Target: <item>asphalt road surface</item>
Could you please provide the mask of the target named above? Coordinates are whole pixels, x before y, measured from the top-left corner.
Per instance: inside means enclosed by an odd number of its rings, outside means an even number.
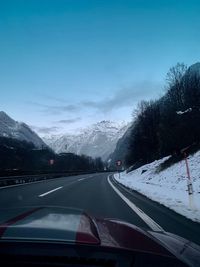
[[[95,174],[91,174],[67,177],[60,178],[21,185],[8,187],[4,188],[0,188],[0,221],[2,222],[8,220],[8,214],[5,209],[26,206],[60,206],[77,208],[82,209],[88,213],[88,214],[103,218],[116,218],[136,225],[137,226],[150,230],[162,230],[177,234],[194,242],[200,245],[200,224],[193,222],[155,202],[150,200],[147,198],[136,192],[131,192],[118,184],[109,173],[97,173]]]

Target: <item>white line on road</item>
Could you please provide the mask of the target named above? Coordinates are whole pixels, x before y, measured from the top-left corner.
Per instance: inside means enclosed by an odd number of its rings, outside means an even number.
[[[77,180],[80,181],[87,179],[88,178],[82,178],[80,179]]]
[[[37,183],[47,182],[49,181],[53,181],[59,178],[54,178],[52,179],[45,179],[38,181],[24,183],[11,185],[7,186],[4,186],[0,187],[0,190],[3,189],[14,187],[29,185]],[[88,176],[90,177],[80,179],[80,180],[90,178],[95,176]],[[66,178],[64,175],[63,177],[59,177],[60,179],[65,178]]]
[[[116,188],[110,180],[110,174],[107,179],[110,185],[113,189],[122,199],[144,222],[154,231],[163,231],[165,230],[152,219],[140,209],[127,198]]]
[[[94,176],[93,174],[92,176],[88,176],[83,178],[78,179],[78,181],[81,181],[87,179],[95,177]]]
[[[64,186],[60,186],[62,187],[59,187],[44,193],[40,195],[39,196],[39,197],[43,197],[49,194],[62,188]]]

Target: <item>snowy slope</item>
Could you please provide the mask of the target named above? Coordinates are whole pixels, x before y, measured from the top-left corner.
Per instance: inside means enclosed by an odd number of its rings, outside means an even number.
[[[143,166],[129,173],[123,172],[120,179],[118,174],[115,174],[115,179],[119,182],[126,186],[135,190],[143,194],[149,198],[160,203],[182,215],[193,220],[193,221],[200,222],[200,151],[199,151],[193,155],[188,157],[191,175],[193,182],[194,193],[190,198],[187,191],[187,179],[185,163],[184,161],[177,163],[165,170],[161,172],[157,172],[158,167],[166,158],[159,160]],[[145,170],[145,172],[141,172]]]
[[[24,123],[18,122],[9,117],[5,112],[1,111],[0,112],[0,136],[8,137],[13,138],[20,140],[24,140],[28,142],[32,142],[37,148],[41,148],[42,146],[46,146],[46,145],[40,137],[34,132]]]
[[[72,135],[66,134],[62,136],[56,136],[44,137],[43,139],[54,151],[58,153],[63,152],[71,152],[79,155],[84,154],[90,156],[94,158],[96,157],[100,157],[105,161],[109,155],[113,152],[116,146],[117,141],[124,134],[128,127],[127,123],[116,123],[109,121],[102,121],[94,124],[87,128],[83,129],[76,135]]]

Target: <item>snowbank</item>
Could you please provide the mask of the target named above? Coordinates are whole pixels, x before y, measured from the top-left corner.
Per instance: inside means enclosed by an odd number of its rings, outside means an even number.
[[[189,197],[187,189],[187,179],[185,162],[183,161],[177,163],[165,170],[159,173],[157,171],[158,166],[168,158],[164,158],[143,166],[127,174],[124,172],[120,174],[120,179],[118,174],[115,174],[115,179],[119,182],[127,187],[135,190],[143,194],[149,198],[160,203],[182,215],[196,222],[200,222],[200,151],[199,151],[193,155],[188,157],[189,166],[192,179],[193,183],[194,194]]]

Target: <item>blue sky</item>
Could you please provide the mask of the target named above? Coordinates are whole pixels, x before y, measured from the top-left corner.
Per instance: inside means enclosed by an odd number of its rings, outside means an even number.
[[[199,61],[200,55],[200,1],[188,0],[119,0],[24,0],[0,1],[0,75],[1,109],[5,111],[16,120],[23,121],[33,126],[40,134],[66,132],[103,119],[122,121],[120,120],[130,121],[132,112],[139,101],[158,97],[164,93],[165,76],[169,68],[179,62],[183,62],[189,65]]]

